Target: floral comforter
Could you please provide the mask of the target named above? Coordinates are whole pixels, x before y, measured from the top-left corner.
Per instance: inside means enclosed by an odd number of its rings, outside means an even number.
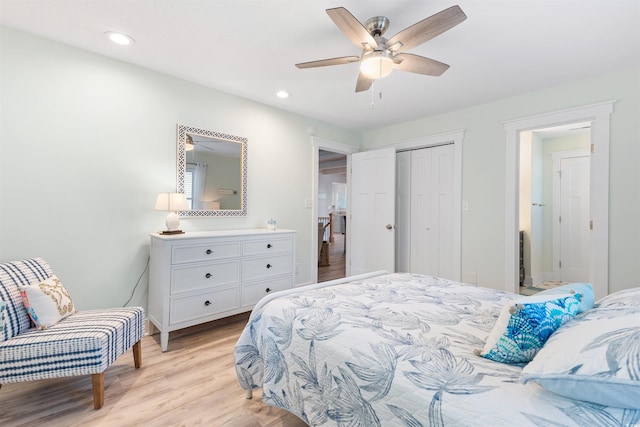
[[[483,346],[503,305],[517,295],[428,276],[399,273],[378,276],[342,284],[294,289],[277,298],[269,297],[256,307],[234,350],[237,375],[241,386],[247,390],[261,388],[263,402],[290,411],[312,426],[530,426],[594,426],[623,425],[623,410],[562,398],[545,390],[535,383],[519,384],[522,367],[494,362],[475,355],[474,350]]]

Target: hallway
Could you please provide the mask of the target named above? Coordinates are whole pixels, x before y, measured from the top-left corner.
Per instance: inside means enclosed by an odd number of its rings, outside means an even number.
[[[345,247],[345,235],[338,233],[334,233],[334,243],[329,244],[329,265],[325,266],[318,266],[318,282],[322,282],[345,277],[346,260]]]

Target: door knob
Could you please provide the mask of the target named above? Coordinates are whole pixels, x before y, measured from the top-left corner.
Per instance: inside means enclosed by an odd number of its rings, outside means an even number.
[[[386,229],[390,230],[394,228],[393,227],[391,224],[387,224],[386,227]]]

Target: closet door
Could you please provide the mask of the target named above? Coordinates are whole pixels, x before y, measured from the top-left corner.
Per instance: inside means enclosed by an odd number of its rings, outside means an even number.
[[[396,268],[398,272],[410,272],[411,236],[411,151],[397,152],[396,159],[396,240]]]
[[[411,272],[425,274],[447,278],[455,277],[452,264],[453,254],[453,144],[416,150],[411,152],[411,229],[410,233],[411,261]]]

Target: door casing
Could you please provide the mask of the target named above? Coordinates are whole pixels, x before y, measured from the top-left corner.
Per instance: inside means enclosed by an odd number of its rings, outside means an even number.
[[[592,146],[590,186],[591,190],[590,211],[593,222],[590,268],[590,282],[593,286],[596,299],[603,297],[608,293],[608,274],[609,252],[608,246],[609,222],[609,171],[610,115],[612,115],[614,100],[601,103],[518,119],[502,123],[506,134],[505,156],[506,160],[505,169],[505,275],[504,290],[518,294],[519,281],[518,274],[519,259],[518,246],[519,235],[518,230],[518,191],[519,145],[520,132],[584,121],[592,121]]]

